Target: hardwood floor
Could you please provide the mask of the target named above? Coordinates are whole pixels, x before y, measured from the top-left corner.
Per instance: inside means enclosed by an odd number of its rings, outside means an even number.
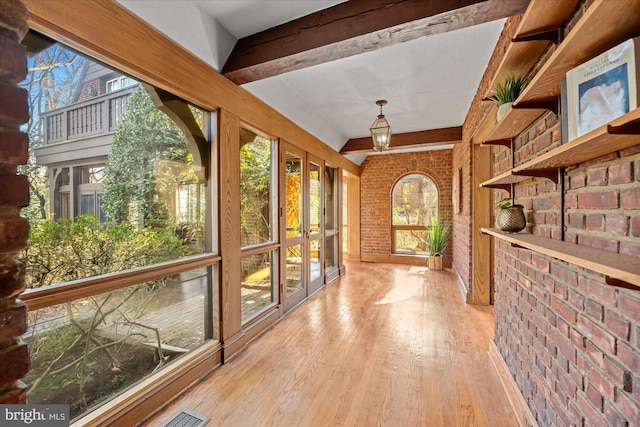
[[[144,426],[159,426],[184,407],[212,418],[209,426],[456,426],[516,426],[517,422],[508,404],[488,355],[489,342],[493,335],[493,308],[465,304],[451,271],[425,271],[421,268],[401,265],[349,262],[345,276],[329,284],[287,315],[271,329],[251,343],[237,358],[218,369],[148,421]]]

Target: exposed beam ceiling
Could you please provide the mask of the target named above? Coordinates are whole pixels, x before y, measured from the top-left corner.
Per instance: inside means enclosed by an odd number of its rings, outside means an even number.
[[[418,147],[441,146],[444,144],[448,144],[461,142],[462,138],[462,127],[452,127],[446,128],[404,133],[392,134],[391,143],[388,151]],[[340,151],[341,154],[359,154],[374,153],[371,136],[363,138],[349,139]]]
[[[379,49],[425,36],[443,33],[503,18],[524,12],[530,0],[352,0],[238,40],[221,73],[239,85],[288,72]]]

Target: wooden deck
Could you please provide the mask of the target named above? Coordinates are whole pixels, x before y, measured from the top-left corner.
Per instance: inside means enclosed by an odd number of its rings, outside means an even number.
[[[489,342],[493,335],[493,313],[491,307],[479,307],[465,304],[451,271],[430,271],[411,266],[351,262],[347,264],[347,275],[322,289],[247,347],[237,358],[219,368],[148,421],[144,426],[160,426],[184,407],[212,418],[208,426],[448,426],[516,426],[517,422],[508,404],[488,355]]]

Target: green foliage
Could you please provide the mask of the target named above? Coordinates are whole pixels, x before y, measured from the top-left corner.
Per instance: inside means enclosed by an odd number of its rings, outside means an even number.
[[[105,167],[103,206],[107,218],[117,222],[138,219],[146,226],[158,225],[163,226],[174,220],[171,216],[173,211],[171,204],[178,183],[197,182],[192,168],[184,165],[191,165],[192,159],[188,152],[184,135],[171,119],[155,107],[143,87],[139,87],[131,96],[121,122],[114,136],[111,152]],[[130,218],[130,207],[134,205],[140,218]]]
[[[498,202],[498,208],[500,209],[519,208],[523,210],[524,206],[520,204],[513,204],[513,200],[511,197],[507,197],[505,198],[504,198]]]
[[[514,76],[516,75],[506,75],[504,83],[498,81],[492,95],[488,98],[498,103],[499,105],[515,101],[524,87],[526,86],[527,82],[522,75]]]
[[[450,225],[444,222],[439,218],[433,218],[430,226],[428,230],[429,239],[427,243],[427,250],[431,256],[443,256],[450,238]]]
[[[271,140],[257,135],[254,140],[243,145],[240,150],[240,190],[241,212],[241,227],[243,238],[243,246],[258,243],[270,240],[270,214],[269,210],[271,199],[271,169],[272,165],[271,156]]]
[[[32,223],[30,235],[29,246],[18,258],[24,263],[27,269],[27,288],[34,288],[152,264],[177,258],[186,255],[187,249],[171,228],[154,229],[146,228],[139,230],[132,223],[125,222],[117,224],[112,222],[101,224],[96,216],[85,214],[70,220],[44,220]]]

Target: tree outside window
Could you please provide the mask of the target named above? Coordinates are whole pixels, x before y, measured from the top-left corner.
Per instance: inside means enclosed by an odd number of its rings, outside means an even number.
[[[438,192],[434,181],[424,174],[414,173],[402,177],[394,186],[392,190],[392,252],[398,254],[427,254],[426,247],[428,237],[427,228],[433,218],[438,217]]]

